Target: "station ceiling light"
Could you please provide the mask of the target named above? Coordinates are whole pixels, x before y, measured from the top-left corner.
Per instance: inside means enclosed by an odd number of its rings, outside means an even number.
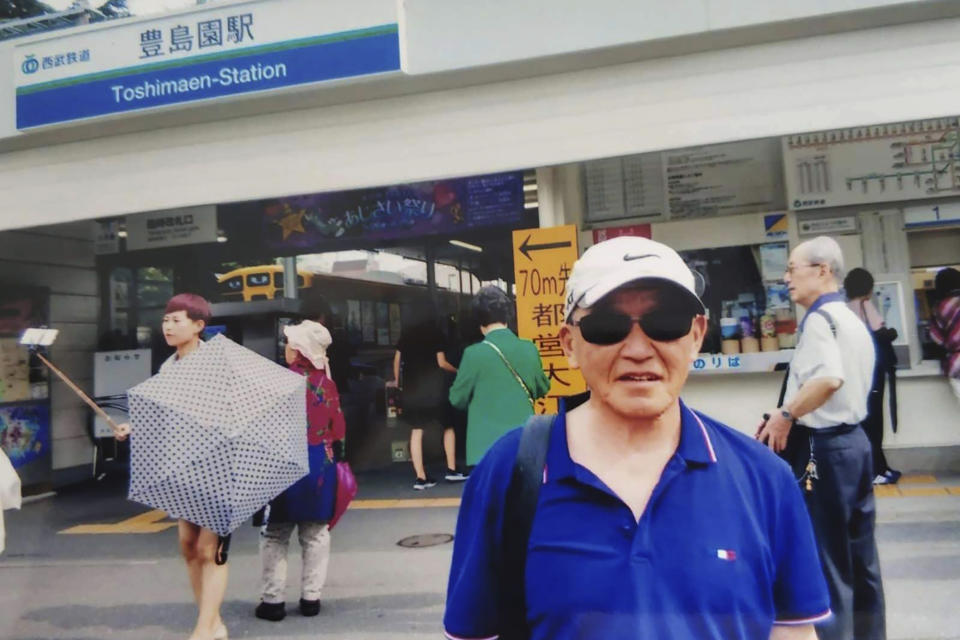
[[[456,246],[476,252],[481,252],[483,251],[482,247],[472,244],[458,240],[450,240],[449,243]]]

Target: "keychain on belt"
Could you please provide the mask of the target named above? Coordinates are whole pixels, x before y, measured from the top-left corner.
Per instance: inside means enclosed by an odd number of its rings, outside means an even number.
[[[814,449],[814,439],[812,435],[809,438],[809,458],[805,468],[804,472],[799,481],[803,483],[806,491],[811,493],[813,490],[813,481],[819,479]]]

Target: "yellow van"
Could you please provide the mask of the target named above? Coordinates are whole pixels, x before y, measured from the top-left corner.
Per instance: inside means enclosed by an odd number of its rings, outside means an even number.
[[[224,301],[240,301],[267,300],[282,297],[283,289],[283,267],[279,265],[262,265],[236,269],[218,277],[219,290]],[[298,289],[309,288],[312,284],[313,274],[307,271],[298,270],[297,281]]]

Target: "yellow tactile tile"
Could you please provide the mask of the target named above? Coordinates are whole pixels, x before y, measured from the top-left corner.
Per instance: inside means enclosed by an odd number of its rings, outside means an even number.
[[[61,531],[58,533],[68,535],[124,534],[141,534],[158,533],[177,526],[177,522],[160,522],[168,517],[165,511],[159,510],[151,510],[117,523],[109,524],[87,524],[75,526]]]
[[[876,497],[899,497],[901,494],[899,488],[894,485],[874,485],[874,492]]]
[[[904,484],[935,484],[937,481],[935,475],[925,474],[914,474],[912,475],[904,475],[899,479],[899,483]]]
[[[416,508],[459,507],[461,501],[460,498],[434,498],[432,499],[384,499],[356,500],[351,503],[349,509],[393,509]]]
[[[923,497],[949,495],[948,494],[946,487],[908,487],[900,489],[901,495],[909,497]]]
[[[952,495],[956,495],[960,496],[960,486],[948,486],[950,487],[946,487],[948,493]]]

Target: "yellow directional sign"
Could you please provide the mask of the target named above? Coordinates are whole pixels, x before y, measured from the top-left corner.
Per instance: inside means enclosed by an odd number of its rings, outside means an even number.
[[[577,230],[574,225],[539,229],[517,230],[513,232],[514,262],[518,327],[518,335],[533,341],[539,350],[545,373],[551,382],[549,396],[536,402],[537,413],[555,413],[558,408],[558,397],[585,392],[585,384],[579,371],[571,368],[561,348],[559,332],[563,322],[563,313],[567,279],[578,256]]]

